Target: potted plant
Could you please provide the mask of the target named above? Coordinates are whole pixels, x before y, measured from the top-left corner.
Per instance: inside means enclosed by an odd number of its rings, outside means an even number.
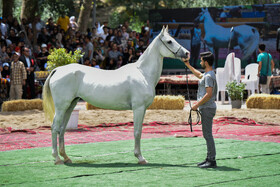
[[[231,100],[232,108],[241,108],[241,106],[245,90],[246,83],[238,83],[235,79],[234,81],[228,82],[226,86],[226,89]]]

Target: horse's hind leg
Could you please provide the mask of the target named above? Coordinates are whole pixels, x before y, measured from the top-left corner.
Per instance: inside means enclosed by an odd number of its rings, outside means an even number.
[[[67,125],[70,118],[72,112],[76,105],[79,100],[79,98],[75,98],[77,99],[74,99],[69,107],[66,112],[64,116],[63,122],[61,128],[59,136],[59,151],[60,155],[64,158],[64,163],[72,163],[71,159],[68,157],[65,151],[64,135],[66,128]]]
[[[146,110],[146,108],[144,107],[140,107],[138,108],[133,110],[134,118],[134,131],[135,145],[134,154],[137,159],[138,157],[138,163],[141,164],[146,164],[148,163],[142,155],[141,152],[141,148],[140,144],[142,131],[142,125]]]
[[[63,164],[63,162],[58,155],[57,146],[57,134],[60,133],[60,126],[63,120],[64,114],[64,112],[59,110],[56,110],[55,115],[52,126],[52,154],[55,159],[55,163],[56,165],[59,164]]]

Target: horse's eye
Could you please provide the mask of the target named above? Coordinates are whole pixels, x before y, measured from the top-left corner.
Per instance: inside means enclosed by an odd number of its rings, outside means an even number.
[[[166,43],[171,44],[173,42],[170,40]]]

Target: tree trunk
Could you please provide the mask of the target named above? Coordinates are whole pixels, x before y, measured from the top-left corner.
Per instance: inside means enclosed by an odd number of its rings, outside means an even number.
[[[7,17],[6,18],[10,15],[14,15],[13,14],[14,0],[2,0],[3,4],[2,8],[3,7],[2,13],[3,17]]]
[[[36,14],[38,11],[38,1],[36,0],[23,0],[22,2],[21,17],[21,21],[24,17],[28,22],[28,23],[32,23],[33,37],[33,44],[30,44],[34,46],[37,44],[37,36],[36,25],[35,21],[34,23]]]
[[[80,11],[78,21],[78,27],[79,25],[78,31],[83,32],[81,33],[86,32],[86,30],[88,26],[90,15],[90,14],[92,7],[92,0],[83,0],[83,3],[80,9]]]

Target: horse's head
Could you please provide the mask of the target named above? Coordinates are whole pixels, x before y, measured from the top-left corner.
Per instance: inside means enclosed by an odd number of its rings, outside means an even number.
[[[168,25],[165,29],[164,25],[161,32],[159,35],[159,39],[162,43],[164,45],[161,45],[159,49],[162,56],[166,57],[177,58],[185,58],[189,59],[190,57],[190,52],[179,44],[176,40],[169,35],[168,30]]]
[[[198,17],[196,19],[195,17],[195,22],[203,22],[205,18],[205,17],[210,16],[208,9],[208,8],[203,9],[205,8],[200,9],[203,11],[201,12],[200,12]]]

